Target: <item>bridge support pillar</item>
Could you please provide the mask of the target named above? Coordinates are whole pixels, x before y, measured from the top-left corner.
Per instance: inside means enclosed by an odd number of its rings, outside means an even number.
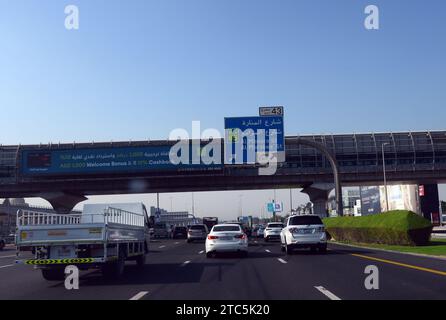
[[[424,184],[423,187],[424,190],[423,195],[420,195],[420,210],[422,214],[426,219],[431,220],[431,215],[440,213],[440,221],[441,219],[441,214],[439,209],[439,205],[440,201],[439,199],[438,184]]]
[[[301,192],[308,194],[310,200],[313,204],[313,214],[317,215],[323,218],[328,216],[328,198],[329,194],[334,188],[333,184],[325,183],[318,183],[304,188]]]
[[[38,195],[43,198],[49,202],[55,211],[59,214],[65,214],[70,213],[77,204],[88,199],[82,195],[73,194],[61,192],[51,192],[47,193],[42,193]]]

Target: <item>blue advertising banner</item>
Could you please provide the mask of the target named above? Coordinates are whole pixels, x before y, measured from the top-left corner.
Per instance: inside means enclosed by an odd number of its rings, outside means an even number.
[[[171,170],[185,171],[192,170],[214,170],[223,168],[221,164],[212,164],[208,165],[203,163],[195,164],[182,164],[176,165],[170,162],[169,155],[171,146],[167,145],[163,146],[120,147],[98,148],[70,149],[52,150],[23,150],[21,153],[21,165],[20,170],[23,175],[68,174],[85,174],[118,173],[126,173],[156,170],[162,171]]]

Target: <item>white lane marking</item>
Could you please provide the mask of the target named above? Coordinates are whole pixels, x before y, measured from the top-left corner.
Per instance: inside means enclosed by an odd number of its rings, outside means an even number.
[[[160,248],[160,249],[165,247],[167,246],[163,245],[158,247]]]
[[[16,255],[10,255],[8,256],[0,256],[0,260],[2,258],[9,258],[16,257]]]
[[[326,296],[331,300],[342,300],[334,294],[329,291],[322,286],[315,286],[316,289]]]
[[[192,261],[186,261],[180,266],[183,267],[190,263]]]
[[[204,252],[204,250],[203,250],[199,252],[199,254],[203,254]]]
[[[285,264],[288,262],[282,259],[283,258],[278,258],[277,260],[282,263]]]
[[[266,252],[270,253],[272,252],[268,249],[265,249]]]
[[[174,244],[179,244],[179,242],[175,242]]]
[[[139,300],[147,294],[149,293],[147,291],[143,291],[141,292],[140,292],[128,300]]]
[[[8,265],[0,266],[0,269],[14,266],[14,264],[12,264]]]

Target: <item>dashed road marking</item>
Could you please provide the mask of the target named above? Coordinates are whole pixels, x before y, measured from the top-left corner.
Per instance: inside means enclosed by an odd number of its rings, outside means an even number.
[[[282,263],[285,264],[288,262],[282,259],[283,258],[278,258],[277,260]]]
[[[179,244],[179,242],[175,242],[174,244]]]
[[[8,265],[0,266],[0,269],[14,266],[14,264],[12,264]]]
[[[331,300],[341,300],[340,298],[328,290],[326,289],[322,286],[315,286],[315,288]]]
[[[165,245],[162,245],[158,247],[161,248],[159,249],[166,247]]]
[[[203,254],[204,252],[204,250],[203,250],[199,252],[199,254]]]
[[[183,262],[184,263],[180,266],[183,267],[190,263],[192,261],[187,261]]]
[[[147,291],[143,291],[141,292],[140,292],[128,300],[139,300],[143,297],[149,293]]]
[[[272,252],[268,249],[265,249],[266,252],[270,253]]]

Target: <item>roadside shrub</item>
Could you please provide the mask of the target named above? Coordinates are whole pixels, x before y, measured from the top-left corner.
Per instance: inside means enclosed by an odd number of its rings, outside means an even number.
[[[370,243],[397,245],[419,246],[428,244],[433,227],[430,221],[410,211],[400,210],[396,210],[378,214],[358,217],[340,217],[326,218],[323,220],[327,231],[334,240],[345,242]]]

